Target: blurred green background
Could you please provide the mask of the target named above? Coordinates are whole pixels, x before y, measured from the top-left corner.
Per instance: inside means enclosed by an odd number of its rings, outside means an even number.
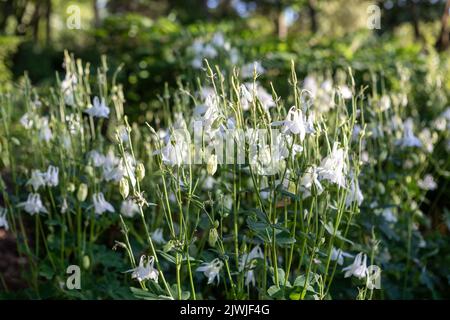
[[[99,65],[102,53],[107,55],[111,71],[124,64],[118,79],[124,86],[129,114],[145,117],[145,112],[154,108],[157,95],[163,95],[165,85],[176,86],[176,81],[194,79],[196,74],[192,69],[188,49],[194,40],[220,31],[239,54],[239,60],[231,63],[239,65],[256,60],[261,61],[276,89],[281,93],[288,88],[277,87],[277,76],[287,74],[291,58],[296,61],[298,72],[301,76],[313,71],[332,70],[350,65],[357,70],[394,72],[397,63],[414,65],[417,70],[425,63],[422,54],[432,51],[448,53],[448,0],[399,0],[377,1],[353,0],[264,0],[260,1],[236,0],[86,0],[80,1],[42,0],[0,0],[0,87],[11,86],[11,81],[20,81],[26,71],[33,84],[44,88],[55,81],[55,70],[63,72],[63,50],[67,49],[83,60],[91,62],[93,71]],[[380,10],[380,29],[369,29],[367,25],[371,15],[370,6],[376,4]],[[221,56],[215,63],[224,64]]]

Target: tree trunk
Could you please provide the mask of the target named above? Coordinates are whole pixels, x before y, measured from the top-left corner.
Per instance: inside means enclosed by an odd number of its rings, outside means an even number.
[[[45,20],[46,18],[46,43],[48,47],[51,43],[51,20],[52,6],[52,2],[51,0],[47,0],[46,5]]]
[[[98,5],[97,0],[93,0],[93,4],[94,20],[94,27],[96,27],[96,28],[100,26],[100,20],[99,9]]]
[[[444,11],[441,21],[441,29],[440,34],[436,43],[435,46],[438,51],[443,51],[449,48],[449,38],[448,21],[450,6],[450,0],[447,0]]]
[[[419,25],[419,20],[418,16],[417,7],[415,3],[413,1],[411,4],[412,18],[412,22],[414,31],[414,35],[416,40],[421,39],[421,35]]]
[[[40,11],[41,6],[41,2],[38,1],[35,6],[35,7],[32,18],[30,24],[31,28],[32,26],[33,34],[33,39],[36,43],[38,41],[39,31],[39,24],[41,15]]]
[[[316,0],[308,0],[307,6],[308,8],[310,18],[311,28],[311,32],[313,33],[317,33],[318,29],[317,14],[316,4]]]

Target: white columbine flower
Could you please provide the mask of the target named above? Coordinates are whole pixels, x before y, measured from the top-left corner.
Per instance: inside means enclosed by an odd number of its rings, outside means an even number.
[[[23,207],[26,212],[32,215],[42,212],[43,213],[48,213],[47,209],[43,206],[40,196],[38,193],[30,193],[28,196],[27,200],[18,204],[18,207]]]
[[[285,120],[283,121],[273,122],[272,125],[278,125],[283,124],[283,133],[291,133],[295,135],[299,135],[300,141],[304,140],[306,133],[306,127],[303,114],[301,110],[294,106],[290,108],[290,109]]]
[[[45,186],[46,183],[45,178],[45,174],[44,174],[38,170],[32,170],[31,177],[27,182],[26,185],[32,185],[34,191],[38,191],[38,190],[41,186]]]
[[[5,208],[0,207],[0,227],[2,227],[6,230],[10,229],[9,228],[8,222],[6,216],[7,211],[6,210]]]
[[[58,186],[59,182],[58,173],[59,175],[59,169],[58,167],[52,166],[50,165],[45,173],[43,174],[45,182],[46,182],[47,186],[49,186],[53,187]]]
[[[259,259],[263,259],[264,255],[259,245],[256,245],[248,254],[246,253],[242,254],[242,255],[239,262],[239,271],[243,271],[245,269],[249,268],[253,268],[254,264],[254,260]]]
[[[337,248],[333,247],[331,253],[331,257],[330,257],[332,261],[337,261],[338,266],[339,265],[343,265],[345,256],[346,257],[353,257],[352,255],[345,252],[340,249],[335,249]]]
[[[253,270],[256,265],[256,259],[262,259],[265,257],[264,256],[261,249],[258,244],[248,253],[249,254],[245,253],[241,256],[239,263],[239,270],[240,272],[245,271],[245,285],[248,286],[251,284],[255,287],[256,278],[255,280],[254,270]]]
[[[382,215],[386,222],[391,223],[395,223],[397,222],[397,218],[393,212],[391,208],[386,208],[382,210]]]
[[[164,244],[166,242],[164,238],[163,237],[163,232],[162,228],[157,228],[153,233],[152,231],[151,237],[154,242],[158,244]]]
[[[95,150],[93,150],[88,153],[88,159],[93,163],[91,164],[95,167],[100,167],[104,164],[105,160],[105,156]]]
[[[265,69],[264,69],[259,61],[255,61],[255,62],[244,65],[241,70],[241,74],[242,78],[253,78],[254,71],[256,71],[256,74],[263,74],[265,71]]]
[[[139,214],[139,207],[133,200],[129,199],[127,200],[125,200],[122,202],[120,211],[123,216],[131,218],[135,216],[138,212]]]
[[[345,273],[344,277],[347,278],[347,277],[354,276],[360,279],[366,277],[368,271],[367,266],[367,255],[361,252],[355,257],[355,258],[352,264],[342,269],[346,272]]]
[[[350,184],[350,188],[346,198],[346,206],[349,207],[352,203],[356,202],[359,207],[363,201],[364,198],[360,189],[358,179],[354,177],[353,179],[352,177]]]
[[[338,88],[341,95],[343,99],[347,99],[345,100],[352,98],[352,93],[351,89],[347,86],[345,85],[343,85]]]
[[[332,150],[331,154],[322,160],[320,167],[317,169],[319,180],[327,180],[333,183],[337,184],[341,187],[345,187],[345,177],[347,170],[347,166],[345,162],[345,152],[343,148],[338,148],[339,143],[335,142]]]
[[[217,258],[215,258],[215,259],[208,263],[204,263],[195,271],[199,272],[203,272],[204,274],[208,279],[208,284],[212,284],[216,278],[217,280],[217,284],[219,283],[220,277],[220,271],[223,266],[223,262]]]
[[[38,126],[39,130],[38,135],[39,140],[43,141],[48,142],[53,138],[53,135],[51,130],[49,126],[48,119],[47,117],[43,117],[39,119]]]
[[[93,101],[93,105],[88,109],[84,111],[93,117],[103,118],[107,118],[109,117],[110,109],[106,106],[105,99],[103,98],[102,97],[100,101],[98,97],[94,97]]]
[[[95,214],[101,215],[102,214],[107,211],[112,212],[114,212],[114,208],[113,207],[110,203],[105,200],[103,193],[100,192],[93,195],[93,205],[95,210]]]
[[[139,265],[135,268],[127,271],[128,272],[132,272],[132,278],[137,280],[141,282],[141,281],[148,280],[153,280],[158,283],[158,278],[159,274],[158,270],[153,267],[154,263],[154,257],[150,256],[146,262],[146,256],[142,255],[140,259]]]
[[[61,89],[64,95],[64,99],[66,104],[70,106],[74,106],[75,104],[74,90],[73,85],[74,87],[77,83],[77,78],[75,74],[72,75],[71,73],[67,72],[64,79],[61,83]]]
[[[29,115],[31,114],[27,112],[20,118],[20,122],[22,126],[26,129],[31,129],[33,125],[33,122],[32,115]]]
[[[398,140],[396,145],[400,145],[402,147],[421,147],[422,145],[421,141],[414,135],[413,128],[413,121],[410,117],[404,122],[403,127],[403,138]]]
[[[434,190],[437,188],[437,184],[434,180],[433,176],[429,174],[426,174],[424,178],[419,180],[417,184],[418,184],[419,188],[420,188],[423,190]]]
[[[315,166],[311,166],[306,169],[306,171],[302,177],[300,181],[300,189],[303,193],[303,198],[307,198],[307,197],[311,196],[312,186],[314,185],[316,189],[317,194],[319,195],[322,193],[323,189],[322,185],[318,179],[317,169]]]

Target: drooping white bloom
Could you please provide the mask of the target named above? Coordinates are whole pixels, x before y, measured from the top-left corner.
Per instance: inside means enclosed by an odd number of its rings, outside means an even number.
[[[367,255],[361,252],[357,254],[352,264],[342,269],[344,270],[341,271],[345,271],[344,277],[346,278],[352,276],[354,276],[360,279],[366,277],[368,271],[367,266]]]
[[[248,286],[251,284],[255,287],[255,281],[256,281],[254,273],[254,269],[256,265],[256,259],[262,259],[265,257],[264,256],[261,249],[258,244],[248,253],[249,254],[245,253],[240,257],[238,269],[240,272],[245,271],[245,285]]]
[[[379,106],[380,111],[383,111],[382,112],[387,110],[390,109],[391,105],[391,100],[389,96],[387,95],[383,95],[378,103],[378,108]]]
[[[61,83],[61,90],[64,96],[65,103],[70,106],[75,106],[74,87],[77,83],[77,78],[75,74],[72,75],[71,73],[67,72],[64,79]]]
[[[113,181],[118,182],[124,177],[129,178],[130,182],[134,186],[136,182],[135,173],[136,164],[134,158],[130,154],[126,153],[123,158],[116,157],[112,149],[109,149],[105,157],[102,165],[103,177],[104,181]]]
[[[105,160],[105,156],[100,153],[96,150],[93,150],[88,153],[88,159],[93,163],[91,164],[95,167],[100,167],[104,164]]]
[[[339,143],[335,142],[332,150],[331,154],[326,157],[322,160],[320,165],[317,169],[319,180],[327,180],[340,186],[341,187],[345,187],[345,177],[347,170],[347,166],[345,160],[345,152],[343,148],[338,148]]]
[[[242,84],[240,87],[240,102],[243,110],[246,111],[250,109],[250,104],[252,103],[253,99],[253,97],[251,93],[245,84]]]
[[[259,148],[256,145],[250,146],[250,153],[249,157],[252,170],[255,170],[256,174],[265,176],[266,175],[274,175],[282,171],[283,167],[285,164],[284,160],[280,160],[276,152],[270,148],[268,144],[264,145],[260,145]]]
[[[250,269],[254,267],[254,263],[256,259],[263,259],[264,255],[259,245],[256,245],[249,253],[245,253],[241,255],[239,262],[239,271],[242,271],[246,269]]]
[[[382,210],[382,215],[386,222],[391,223],[395,223],[397,222],[397,218],[394,214],[391,208],[386,208]]]
[[[139,214],[139,207],[133,200],[129,199],[128,200],[124,200],[121,204],[121,208],[120,211],[123,216],[131,218],[135,216],[138,212]]]
[[[199,272],[203,272],[204,274],[208,279],[208,284],[212,284],[216,278],[217,280],[217,284],[219,284],[220,278],[220,273],[222,266],[223,268],[223,263],[220,259],[216,258],[215,259],[208,263],[202,263],[202,265],[195,271]]]
[[[435,143],[437,139],[437,135],[432,133],[429,128],[424,128],[419,134],[419,138],[423,146],[423,149],[429,153],[432,153],[434,149],[434,143]]]
[[[93,106],[84,111],[87,113],[91,116],[93,117],[104,118],[108,118],[109,116],[110,111],[109,107],[106,106],[105,100],[102,96],[101,101],[98,97],[94,97],[93,102]]]
[[[33,123],[32,115],[29,115],[31,114],[27,112],[21,117],[19,121],[24,128],[27,129],[31,129],[33,125],[34,121]]]
[[[7,212],[5,208],[0,207],[0,227],[2,227],[6,230],[10,229],[9,228],[9,226],[6,215]]]
[[[352,203],[356,202],[359,207],[363,201],[364,198],[360,189],[358,179],[354,177],[354,178],[351,179],[350,184],[350,188],[346,198],[346,206],[349,207]]]
[[[27,200],[18,204],[18,207],[23,207],[26,212],[32,215],[39,213],[48,213],[47,209],[43,206],[40,196],[38,193],[30,193],[28,196]]]
[[[242,108],[245,111],[249,110],[252,103],[258,101],[260,102],[263,109],[267,111],[271,108],[276,106],[276,104],[272,97],[272,95],[267,92],[262,86],[257,83],[246,83],[241,85],[240,90],[240,100]]]
[[[38,135],[39,140],[43,141],[48,142],[53,138],[53,135],[51,130],[49,126],[48,119],[47,117],[44,117],[40,118],[37,124],[39,130]]]
[[[307,168],[305,172],[300,181],[300,189],[303,193],[303,198],[306,198],[312,195],[312,187],[314,186],[318,195],[322,194],[323,188],[318,178],[317,169],[315,166],[312,166]]]
[[[128,272],[132,272],[131,278],[136,279],[140,282],[146,280],[152,280],[156,282],[158,282],[159,273],[157,269],[154,268],[154,258],[155,257],[151,256],[147,259],[145,255],[142,255],[140,259],[139,265],[135,268],[127,271]]]
[[[283,133],[290,133],[299,136],[301,142],[305,139],[306,131],[305,119],[301,110],[294,106],[290,108],[290,109],[285,120],[283,121],[273,122],[272,125],[278,125],[283,124]]]
[[[45,186],[46,182],[45,178],[45,174],[44,174],[38,170],[32,170],[31,177],[27,182],[26,185],[32,185],[34,191],[38,191],[38,190],[41,186]]]
[[[343,99],[351,99],[352,97],[352,92],[351,90],[348,86],[344,85],[343,85],[338,88],[341,95]]]
[[[163,237],[163,232],[162,228],[157,228],[156,230],[151,233],[151,237],[154,242],[158,244],[162,244],[166,243],[165,239]]]
[[[45,173],[43,174],[46,185],[52,187],[58,186],[59,182],[59,178],[58,176],[59,172],[59,168],[54,166],[52,166],[50,165]]]
[[[410,117],[404,122],[403,127],[403,138],[398,140],[396,145],[400,145],[402,147],[421,147],[422,145],[421,141],[414,135],[413,128],[413,121]]]
[[[426,174],[424,178],[419,180],[417,184],[418,184],[419,188],[420,188],[423,190],[434,190],[437,188],[437,184],[434,180],[433,176],[430,174]]]
[[[350,254],[345,252],[340,249],[335,249],[337,248],[333,247],[331,253],[331,257],[329,258],[333,261],[337,261],[338,266],[339,265],[343,265],[345,256],[346,257],[354,257]]]
[[[107,211],[111,212],[115,212],[113,207],[110,203],[106,201],[102,192],[98,192],[100,193],[95,193],[93,196],[93,203],[95,214],[100,215]]]
[[[69,208],[68,205],[67,199],[65,198],[64,198],[62,203],[61,206],[61,211],[59,211],[63,214],[65,214]]]
[[[168,143],[160,150],[155,151],[153,154],[161,154],[163,163],[170,166],[179,166],[184,163],[185,155],[189,150],[187,144],[183,143],[182,141],[178,141],[174,143],[168,140]]]
[[[261,63],[262,62],[256,61],[255,62],[249,63],[243,66],[241,70],[241,74],[242,78],[246,79],[247,78],[252,78],[253,76],[255,70],[256,72],[256,74],[263,74],[265,71]]]

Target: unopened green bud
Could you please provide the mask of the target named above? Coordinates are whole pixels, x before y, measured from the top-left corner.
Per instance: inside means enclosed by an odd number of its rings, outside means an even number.
[[[136,174],[138,181],[142,181],[145,176],[145,167],[143,163],[139,162],[137,165],[136,170]]]
[[[169,240],[163,247],[163,251],[166,252],[167,252],[171,251],[174,247],[175,246],[173,240]]]
[[[88,192],[88,188],[86,184],[82,183],[81,183],[78,189],[77,196],[78,201],[83,202],[86,200]]]
[[[90,265],[90,259],[88,255],[84,255],[82,261],[83,268],[86,270],[89,269]]]
[[[217,159],[217,155],[214,155],[214,154],[210,156],[207,163],[207,171],[210,176],[214,175],[217,170],[217,163],[218,165]]]
[[[85,167],[85,172],[88,176],[93,177],[94,177],[94,168],[91,166],[89,165]]]
[[[73,183],[69,183],[67,187],[67,191],[70,193],[74,192],[76,189],[75,185]]]
[[[120,193],[125,200],[128,197],[129,193],[129,184],[127,178],[122,178],[120,181],[119,185]]]
[[[215,247],[215,245],[218,239],[218,232],[216,228],[211,228],[209,231],[209,233],[208,242],[211,247]]]

